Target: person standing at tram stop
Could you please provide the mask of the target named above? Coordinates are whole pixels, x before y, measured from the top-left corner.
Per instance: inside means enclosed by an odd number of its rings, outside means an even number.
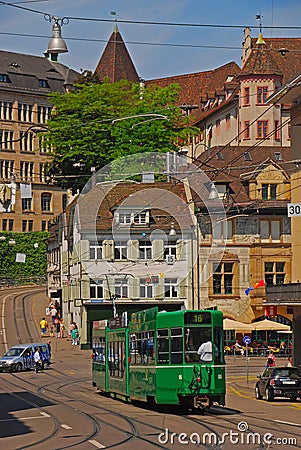
[[[212,362],[213,358],[213,347],[211,337],[209,332],[203,334],[203,342],[197,351],[198,356],[199,354],[200,362],[207,363]],[[217,354],[218,350],[215,344],[214,346],[214,353]]]
[[[76,324],[74,328],[71,332],[72,341],[72,345],[78,345],[79,343],[79,332],[77,327]]]
[[[64,320],[62,317],[60,320],[60,338],[64,338],[65,330],[65,325]]]

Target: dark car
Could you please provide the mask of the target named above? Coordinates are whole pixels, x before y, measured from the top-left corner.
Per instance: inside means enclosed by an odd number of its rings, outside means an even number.
[[[296,367],[270,367],[264,370],[263,375],[258,375],[258,380],[255,387],[255,395],[256,399],[262,399],[264,395],[269,403],[271,401],[276,397],[284,397],[289,398],[294,402],[299,396],[301,399],[301,371]]]

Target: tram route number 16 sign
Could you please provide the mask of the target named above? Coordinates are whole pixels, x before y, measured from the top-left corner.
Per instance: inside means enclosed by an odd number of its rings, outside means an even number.
[[[301,203],[288,203],[287,207],[288,217],[301,217]]]

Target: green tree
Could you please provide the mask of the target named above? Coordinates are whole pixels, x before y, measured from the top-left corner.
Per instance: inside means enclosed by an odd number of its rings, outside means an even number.
[[[172,152],[178,149],[179,145],[185,145],[195,130],[188,126],[188,119],[178,106],[180,87],[175,84],[163,88],[156,86],[148,86],[141,96],[140,85],[123,80],[116,83],[105,81],[100,84],[87,83],[77,85],[75,90],[65,94],[54,93],[49,96],[54,106],[53,113],[48,123],[50,131],[45,134],[52,152],[52,160],[49,166],[48,171],[62,188],[71,188],[73,192],[83,187],[91,174],[91,168],[95,167],[97,171],[112,161],[131,154],[150,152]]]

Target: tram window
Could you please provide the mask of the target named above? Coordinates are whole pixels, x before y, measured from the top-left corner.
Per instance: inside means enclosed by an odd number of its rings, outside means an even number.
[[[197,352],[199,348],[202,343],[208,341],[208,336],[211,337],[212,335],[211,327],[203,327],[195,327],[191,328],[185,327],[184,337],[185,349],[185,361],[188,363],[195,362],[199,362],[199,356]]]
[[[149,364],[153,364],[154,362],[154,331],[150,331],[149,333],[148,331],[147,348],[147,363]]]
[[[170,330],[170,350],[171,354],[170,356],[171,364],[182,364],[183,362],[183,339],[182,328],[175,328]]]
[[[102,364],[105,364],[105,337],[99,337],[95,336],[97,337],[93,337],[92,344],[92,350],[93,356],[92,354],[93,360],[94,362],[98,362]]]
[[[215,352],[215,357],[214,359],[215,363],[224,363],[224,354],[223,335],[223,330],[220,328],[215,328],[214,331],[214,340],[215,348],[217,348],[217,352]]]
[[[157,360],[158,364],[164,364],[169,363],[169,346],[168,329],[159,329],[157,332]]]
[[[124,341],[115,341],[109,343],[109,352],[108,356],[109,370],[109,375],[113,377],[123,378],[125,369],[125,345]]]
[[[136,357],[138,353],[138,345],[137,336],[136,334],[132,334],[130,337],[130,361],[131,365],[134,365],[138,363],[136,360]]]
[[[147,332],[141,332],[134,334],[130,335],[130,351],[131,365],[152,364],[154,363],[154,331],[149,331]]]

